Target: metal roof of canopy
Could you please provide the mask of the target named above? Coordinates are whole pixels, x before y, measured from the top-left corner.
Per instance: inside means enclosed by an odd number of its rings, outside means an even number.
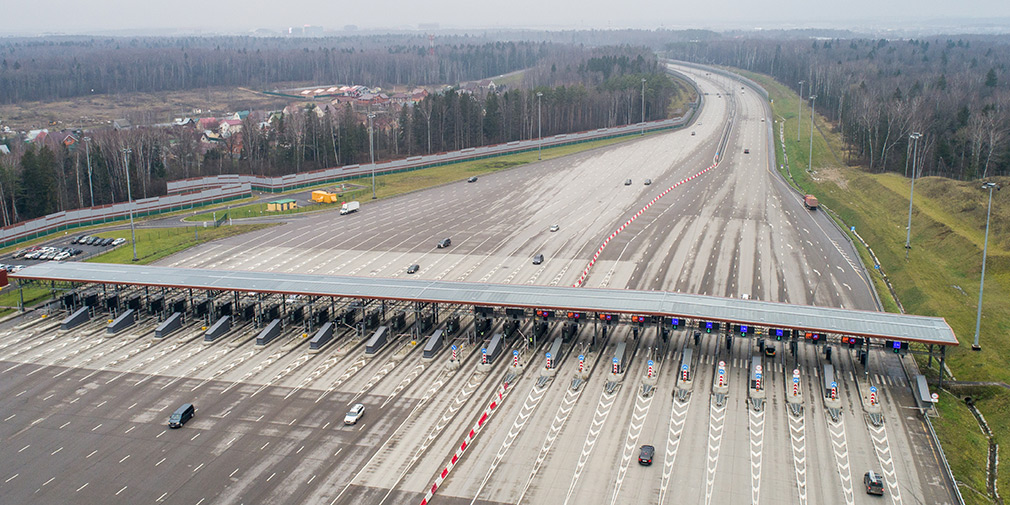
[[[761,326],[801,329],[807,331],[879,338],[943,345],[959,345],[956,336],[943,318],[799,305],[668,292],[455,282],[415,279],[372,278],[244,271],[218,270],[89,263],[61,263],[51,262],[28,267],[9,276],[25,279],[236,291],[245,291],[339,297],[445,303],[505,307],[512,307],[667,316]]]

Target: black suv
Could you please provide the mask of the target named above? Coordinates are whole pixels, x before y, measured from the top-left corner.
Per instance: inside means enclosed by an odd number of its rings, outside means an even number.
[[[652,464],[655,453],[655,448],[650,445],[643,445],[640,449],[640,454],[638,460],[640,465],[647,466]]]
[[[866,487],[867,494],[882,495],[884,494],[883,483],[880,475],[873,471],[869,471],[864,476],[864,484]]]
[[[419,265],[418,264],[414,264],[409,266],[407,270],[407,274],[412,274],[416,273],[419,269]]]

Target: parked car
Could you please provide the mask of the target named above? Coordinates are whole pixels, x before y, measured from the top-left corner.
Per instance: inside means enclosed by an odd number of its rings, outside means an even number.
[[[538,254],[534,256],[532,263],[535,265],[539,265],[543,263],[544,259],[544,255],[542,254]]]
[[[640,465],[647,466],[652,464],[655,453],[655,448],[651,445],[642,445],[640,449],[640,454],[638,460]]]
[[[105,238],[102,242],[101,246],[108,246],[112,244],[114,240],[113,238]]]
[[[745,153],[743,154],[749,154],[749,148],[745,148],[743,152]]]
[[[451,239],[447,237],[448,238],[444,238],[438,242],[437,247],[438,248],[446,248],[450,246],[451,244]]]
[[[694,132],[693,130],[691,133],[691,136],[695,136],[696,134],[695,130]]]
[[[555,232],[559,231],[559,225],[557,224],[555,224],[551,226],[549,230],[551,232]]]
[[[644,181],[644,185],[651,185],[652,182],[651,179],[645,179]]]
[[[626,179],[624,185],[629,186],[632,184],[632,179]]]
[[[472,176],[466,180],[469,183],[477,182],[478,178],[477,176]]]
[[[419,269],[419,265],[417,264],[413,264],[408,267],[407,271],[407,274],[412,274],[416,273]]]
[[[349,411],[345,416],[344,423],[346,425],[354,425],[362,417],[364,409],[364,404],[358,403],[353,405]]]
[[[112,243],[113,246],[117,246],[121,244],[126,242],[126,239],[124,238],[116,238]]]

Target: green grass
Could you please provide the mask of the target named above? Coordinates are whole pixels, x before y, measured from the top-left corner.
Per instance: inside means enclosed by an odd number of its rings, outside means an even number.
[[[500,171],[538,161],[536,151],[443,165],[419,170],[376,176],[376,197],[381,199],[457,181],[474,175],[478,176]],[[298,208],[290,211],[266,212],[266,203],[258,203],[228,209],[230,219],[257,217],[337,209],[341,204],[316,204]],[[542,149],[542,160],[548,160],[618,143],[640,138],[640,136],[625,136],[614,138]],[[356,179],[363,187],[341,193],[340,201],[358,200],[364,202],[371,199],[370,178]],[[214,219],[212,212],[205,212],[185,218],[186,221],[209,221]],[[316,189],[334,189],[333,182],[322,185],[290,191],[286,193],[302,193]],[[216,217],[220,217],[222,210],[218,208]]]
[[[776,146],[780,127],[784,129],[791,176],[802,191],[815,194],[823,204],[833,210],[847,226],[853,226],[872,247],[907,313],[944,317],[963,345],[949,349],[947,363],[957,379],[1010,382],[1010,204],[1006,195],[994,193],[980,340],[982,352],[971,352],[970,346],[974,333],[988,192],[980,190],[977,183],[928,177],[916,180],[911,239],[912,248],[906,261],[905,246],[910,181],[899,174],[872,174],[838,163],[845,160],[843,144],[828,122],[818,116],[815,120],[827,137],[815,132],[812,171],[807,172],[809,121],[801,141],[796,143],[796,97],[794,92],[766,76],[747,74],[768,89],[776,119]],[[958,399],[945,394],[949,400],[934,424],[957,479],[985,492],[986,445],[975,440],[978,429],[966,408],[957,406]],[[993,391],[976,402],[1001,447],[1010,447],[1010,392],[992,387]],[[879,274],[871,274],[886,310],[897,311]],[[999,473],[1004,486],[1010,476],[1010,469],[1001,464]],[[980,498],[969,491],[964,493],[969,503]],[[992,178],[1000,184],[1010,184],[1010,177]],[[873,267],[868,255],[861,250],[863,262]],[[805,105],[805,117],[811,110]]]
[[[986,437],[981,431],[974,416],[962,401],[963,395],[956,396],[946,391],[940,391],[937,406],[939,417],[933,419],[933,424],[939,438],[943,441],[942,445],[949,464],[955,471],[956,479],[963,483],[960,487],[966,504],[992,503],[978,492],[986,493],[986,467],[983,458],[981,466],[977,459],[978,455],[987,455],[988,443]]]
[[[88,259],[89,262],[132,264],[148,264],[194,246],[210,241],[258,230],[270,226],[266,224],[223,226],[217,228],[209,227],[143,228],[136,230],[137,242],[137,261],[133,262],[133,249],[129,241],[131,233],[129,229],[104,232],[94,234],[101,237],[126,238],[127,242],[115,249]]]

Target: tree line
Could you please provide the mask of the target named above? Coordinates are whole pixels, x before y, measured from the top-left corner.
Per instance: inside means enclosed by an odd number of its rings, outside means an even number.
[[[922,175],[936,175],[958,179],[974,179],[1007,174],[1010,161],[1010,146],[1007,141],[1010,130],[1010,45],[1005,37],[972,36],[955,39],[938,38],[929,40],[845,39],[815,40],[725,39],[669,44],[666,48],[670,57],[698,62],[720,64],[768,74],[799,92],[799,81],[804,81],[803,97],[816,95],[815,108],[832,122],[851,147],[850,159],[872,171],[907,172],[912,151],[919,154],[914,165]],[[917,147],[910,142],[911,133],[921,133]]]
[[[429,54],[428,41],[415,34],[388,37],[290,38],[226,37],[150,38],[90,38],[70,37],[50,39],[13,38],[0,41],[0,103],[7,104],[31,101],[44,101],[99,94],[188,90],[220,86],[242,86],[263,88],[281,83],[396,85],[419,85],[466,81],[507,73],[534,65],[559,45],[536,42],[480,42],[465,37],[441,36],[433,54]]]
[[[230,173],[275,176],[370,161],[368,109],[309,102],[300,104],[262,129],[263,116],[254,113],[243,119],[242,133],[227,137],[208,148],[201,143],[201,133],[188,127],[141,127],[125,130],[88,130],[77,137],[90,139],[68,147],[61,142],[62,136],[51,135],[42,145],[8,142],[13,153],[0,157],[0,210],[4,225],[64,210],[127,200],[127,172],[133,199],[165,194],[167,180]],[[636,123],[642,119],[642,92],[644,83],[644,116],[647,121],[667,118],[674,113],[669,104],[693,99],[693,90],[682,82],[671,79],[653,55],[642,48],[602,48],[598,49],[571,48],[524,71],[520,83],[501,90],[480,89],[470,93],[454,87],[430,95],[415,105],[371,110],[375,161],[537,138],[541,129],[544,136]],[[579,56],[569,60],[562,55]]]

